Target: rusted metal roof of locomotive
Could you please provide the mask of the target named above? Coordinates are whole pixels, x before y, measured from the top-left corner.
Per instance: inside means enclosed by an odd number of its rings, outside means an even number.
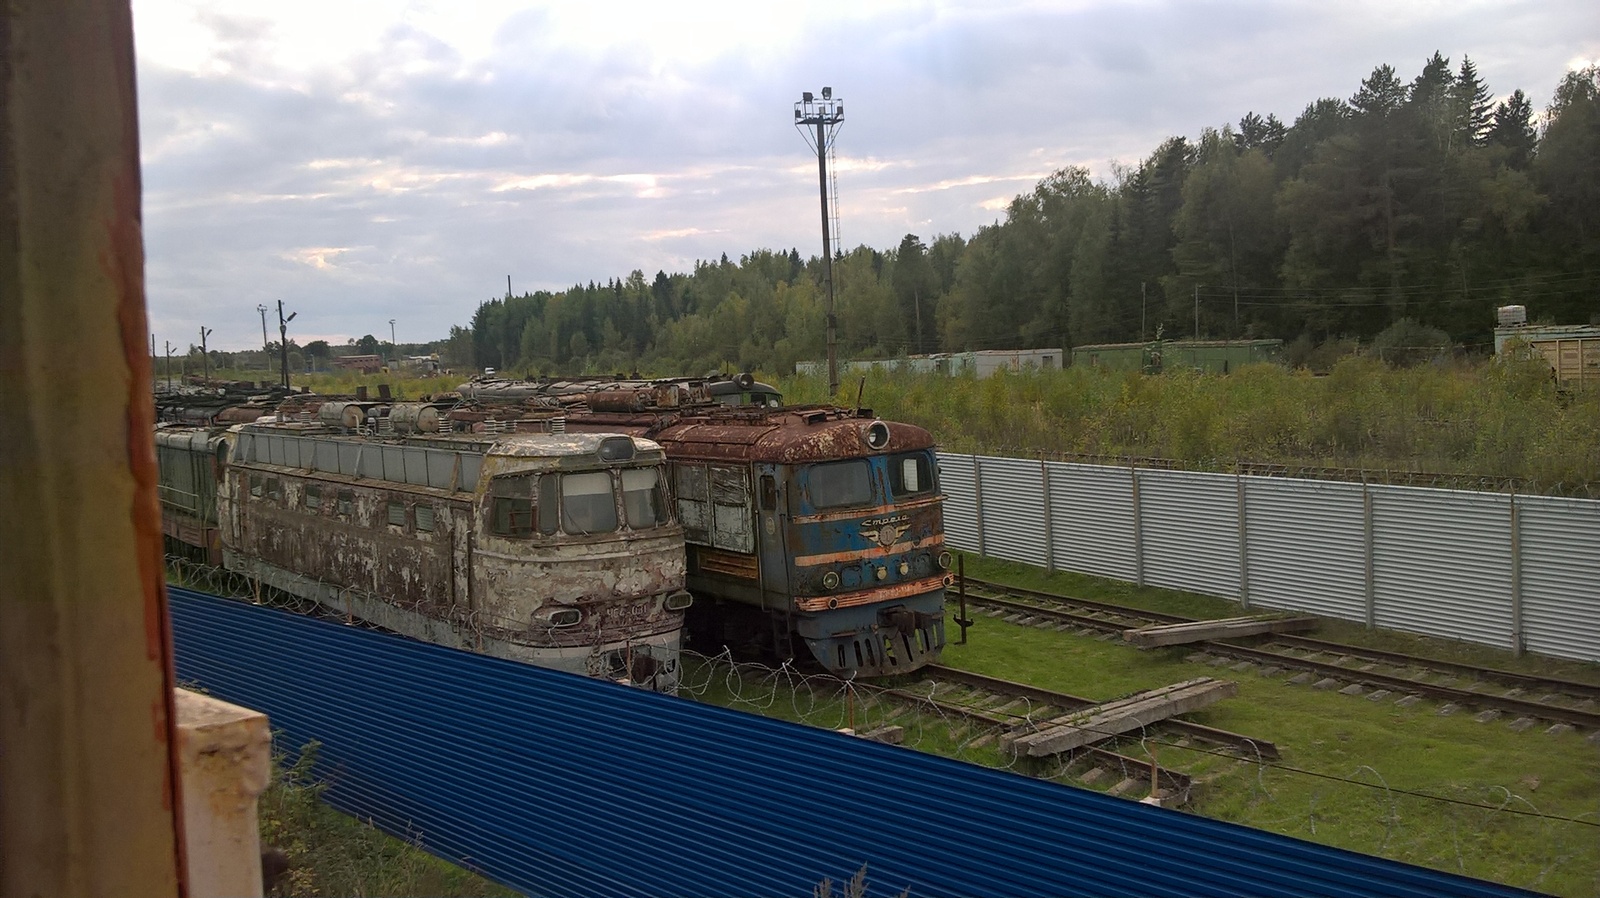
[[[672,455],[790,464],[864,457],[884,450],[871,448],[866,439],[867,428],[878,419],[827,406],[797,406],[772,409],[744,406],[716,406],[668,413],[616,413],[570,410],[566,420],[567,430],[616,428],[637,433],[647,433]],[[932,448],[935,444],[929,431],[912,424],[884,421],[891,435],[886,450],[897,451]]]

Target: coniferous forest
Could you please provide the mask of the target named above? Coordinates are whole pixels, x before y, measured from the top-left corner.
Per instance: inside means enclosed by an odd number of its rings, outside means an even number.
[[[1440,335],[1469,354],[1489,352],[1496,306],[1522,303],[1536,323],[1588,324],[1600,317],[1600,66],[1567,73],[1542,111],[1519,88],[1498,102],[1468,57],[1456,64],[1436,53],[1413,78],[1381,64],[1347,97],[1311,101],[1292,123],[1248,111],[1234,124],[1166,141],[1107,183],[1076,167],[1059,170],[1011,201],[1002,219],[972,234],[905,235],[897,247],[843,250],[834,263],[840,357],[874,358],[968,349],[1057,347],[1155,338],[1282,338],[1294,359],[1329,341],[1371,341],[1383,332]],[[491,300],[479,306],[468,327],[453,327],[447,353],[455,363],[528,374],[601,372],[698,373],[721,368],[788,373],[796,361],[824,357],[825,303],[821,259],[792,250],[756,249],[737,258],[698,262],[690,272],[632,273],[620,279]]]

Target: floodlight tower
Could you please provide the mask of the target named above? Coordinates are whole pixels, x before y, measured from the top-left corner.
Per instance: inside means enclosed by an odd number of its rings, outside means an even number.
[[[796,126],[818,156],[825,286],[827,295],[826,322],[827,364],[830,398],[838,393],[838,379],[836,350],[836,319],[834,313],[834,287],[832,253],[829,227],[827,162],[835,135],[844,118],[843,100],[834,99],[831,87],[822,87],[820,101],[810,92],[803,92],[802,99],[794,104],[794,118]]]
[[[286,318],[284,315],[283,304],[282,300],[277,300],[277,307],[280,329],[281,383],[286,390],[290,385],[286,332],[287,323],[293,320],[298,312],[291,312]]]

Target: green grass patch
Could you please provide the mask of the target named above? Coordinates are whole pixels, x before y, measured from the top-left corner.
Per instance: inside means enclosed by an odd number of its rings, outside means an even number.
[[[327,806],[319,798],[323,788],[310,774],[317,746],[313,742],[292,759],[281,755],[275,759],[274,779],[258,800],[261,843],[285,851],[292,865],[275,889],[280,895],[409,896],[458,896],[462,898],[515,898],[519,894],[426,852],[414,843],[391,837],[377,829]]]
[[[1513,732],[1505,720],[1478,724],[1467,710],[1440,717],[1438,704],[1428,701],[1403,709],[1390,700],[1376,701],[1286,684],[1288,674],[1271,677],[1186,662],[1192,647],[1148,650],[978,617],[967,644],[947,647],[946,664],[1102,701],[1205,674],[1236,680],[1238,696],[1187,716],[1193,721],[1276,742],[1284,758],[1269,765],[1219,759],[1217,755],[1161,739],[1123,740],[1122,751],[1135,755],[1151,749],[1163,765],[1191,773],[1200,782],[1187,812],[1380,856],[1561,895],[1593,895],[1600,891],[1600,827],[1600,797],[1600,753],[1578,733]],[[1186,614],[1222,600],[1107,583],[1000,563],[968,561],[969,574],[1090,598]],[[1595,666],[1528,658],[1416,637],[1370,633],[1359,627],[1331,638],[1364,635],[1367,641],[1431,656],[1593,680]]]

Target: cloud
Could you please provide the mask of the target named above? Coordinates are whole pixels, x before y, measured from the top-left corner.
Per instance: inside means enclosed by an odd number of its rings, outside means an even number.
[[[1433,51],[1471,55],[1497,95],[1521,86],[1539,107],[1572,61],[1600,58],[1600,13],[1587,2],[1421,4],[1246,2],[833,3],[795,8],[738,3],[458,4],[403,0],[348,4],[139,0],[135,3],[149,306],[157,334],[214,326],[216,346],[256,346],[259,303],[293,302],[308,333],[375,334],[396,317],[404,339],[440,338],[513,279],[517,289],[554,289],[644,271],[689,269],[695,261],[767,248],[820,252],[815,157],[791,121],[800,91],[832,86],[847,106],[835,160],[842,243],[892,248],[904,233],[970,233],[1000,216],[1011,198],[1061,166],[1085,165],[1101,178],[1151,152],[1162,139],[1270,111],[1288,122],[1319,96],[1348,97],[1377,63],[1392,63],[1408,78]]]

